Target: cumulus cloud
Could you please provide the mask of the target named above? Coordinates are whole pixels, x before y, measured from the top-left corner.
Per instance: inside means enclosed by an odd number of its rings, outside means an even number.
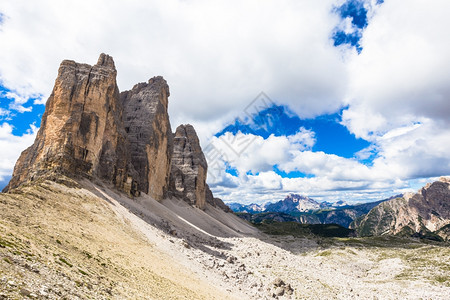
[[[412,191],[408,180],[420,178],[434,178],[450,172],[450,159],[447,154],[448,145],[450,145],[450,130],[437,134],[433,132],[437,128],[427,125],[417,124],[410,127],[395,129],[378,138],[373,145],[361,152],[369,152],[374,157],[371,165],[367,165],[354,158],[346,158],[318,151],[312,151],[315,139],[314,132],[302,128],[297,134],[290,136],[270,136],[266,139],[250,134],[232,134],[228,132],[223,136],[213,139],[212,144],[216,149],[215,156],[211,156],[207,146],[206,154],[210,168],[208,175],[208,180],[214,192],[228,201],[263,202],[282,198],[288,193],[299,193],[327,201],[342,200],[353,202],[364,200],[376,200],[406,191]],[[290,172],[300,172],[304,175],[289,176]],[[226,170],[237,170],[234,177]],[[286,175],[273,171],[274,166]]]
[[[357,56],[353,56],[349,63],[350,87],[347,96],[349,107],[343,114],[344,124],[359,137],[367,139],[373,139],[395,128],[409,126],[417,122],[424,122],[428,119],[444,122],[448,128],[450,121],[450,87],[448,83],[450,79],[450,38],[447,31],[450,25],[447,13],[450,9],[450,3],[444,0],[440,1],[426,2],[414,0],[409,2],[406,9],[402,1],[386,1],[377,9],[364,32],[361,44],[364,50]]]
[[[101,52],[106,52],[114,56],[118,70],[118,86],[124,90],[155,75],[163,75],[168,81],[171,88],[170,111],[174,125],[183,122],[198,122],[220,118],[230,112],[240,110],[240,104],[249,102],[261,91],[265,91],[274,98],[281,99],[302,116],[310,117],[339,109],[347,75],[347,71],[339,53],[333,46],[329,38],[330,33],[338,21],[338,17],[332,11],[334,1],[302,1],[286,0],[277,2],[241,1],[238,10],[235,4],[229,1],[126,1],[90,1],[89,5],[76,1],[57,2],[49,0],[33,1],[5,0],[1,9],[5,20],[1,26],[0,39],[5,42],[0,50],[0,74],[2,82],[22,95],[42,94],[44,99],[50,94],[60,60],[71,59],[82,62],[93,63]]]
[[[367,9],[367,25],[356,27],[352,17],[341,19],[334,9],[343,4],[344,0],[308,1],[281,0],[276,2],[249,0],[240,2],[240,9],[231,1],[115,1],[92,0],[87,6],[79,1],[50,1],[3,0],[0,10],[0,40],[5,41],[0,49],[0,83],[11,91],[12,109],[25,112],[33,107],[25,100],[35,97],[34,105],[43,104],[51,91],[59,64],[64,58],[94,64],[100,52],[110,53],[115,59],[120,90],[124,90],[155,75],[163,75],[168,81],[171,91],[169,107],[172,125],[190,122],[196,127],[203,146],[220,158],[209,159],[209,182],[219,196],[236,200],[249,199],[257,194],[261,201],[290,191],[334,199],[373,197],[406,189],[410,180],[450,174],[450,163],[446,151],[450,146],[450,84],[450,38],[448,34],[450,2],[443,0],[430,1],[410,0],[405,8],[405,1],[393,0],[376,5],[380,0],[357,1]],[[296,135],[263,137],[238,133],[207,139],[222,129],[225,123],[240,115],[243,110],[263,90],[277,103],[287,105],[302,118],[336,112],[343,107],[342,122],[355,136],[368,140],[373,144],[349,159],[326,153],[312,151],[316,138],[313,132],[300,128]],[[1,128],[0,146],[10,152],[1,159],[0,178],[10,173],[19,152],[32,142],[33,131],[20,137],[12,135],[10,124],[4,123]],[[334,47],[332,37],[334,30],[340,30],[346,34],[361,33],[360,54],[346,46]],[[274,172],[274,165],[282,172],[301,172],[309,175],[303,178],[286,178]],[[0,108],[0,117],[7,121],[10,111]],[[238,177],[224,171],[238,172]]]
[[[394,130],[387,133],[378,139],[376,143],[379,148],[378,156],[373,163],[373,169],[382,171],[389,172],[390,176],[405,179],[412,179],[426,177],[435,177],[450,174],[450,158],[448,154],[448,149],[450,145],[450,129],[441,127],[442,125],[438,122],[429,121],[421,125],[414,125],[402,131]]]
[[[35,138],[37,132],[37,128],[32,125],[28,131],[28,132],[20,136],[16,136],[12,134],[13,127],[8,123],[6,122],[0,125],[0,149],[2,149],[2,155],[0,159],[0,185],[3,186],[7,184],[6,180],[11,176],[12,170],[16,161],[19,157],[20,153],[26,148],[32,144]]]
[[[9,91],[3,94],[0,94],[0,96],[2,96],[7,99],[11,100],[11,102],[9,105],[9,109],[17,111],[20,113],[27,112],[31,112],[32,110],[32,106],[25,107],[24,104],[25,104],[29,101],[29,97],[27,96],[20,95],[14,92]]]
[[[240,174],[266,172],[272,170],[274,165],[285,163],[293,159],[291,152],[311,149],[315,142],[314,132],[301,127],[296,134],[288,136],[277,136],[271,135],[266,139],[258,135],[238,133],[234,134],[227,132],[223,135],[219,137],[213,137],[210,142],[205,148],[205,155],[208,160],[211,170],[211,177],[215,177],[213,170],[223,171],[227,169],[227,166],[237,170]]]
[[[444,1],[422,2],[424,1],[408,1],[408,8],[400,1],[386,1],[372,14],[361,41],[363,51],[349,61],[349,88],[346,99],[349,108],[343,111],[342,122],[354,134],[372,142],[371,146],[357,154],[360,159],[374,158],[370,171],[381,175],[385,172],[393,178],[398,178],[402,180],[450,174],[450,159],[445,150],[450,147],[450,88],[448,83],[450,79],[450,37],[447,32],[450,22],[446,13],[450,8],[450,2]]]

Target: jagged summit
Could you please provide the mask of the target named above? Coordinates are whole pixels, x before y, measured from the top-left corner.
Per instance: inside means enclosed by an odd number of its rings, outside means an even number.
[[[206,198],[206,186],[207,164],[206,159],[202,151],[198,137],[192,125],[186,124],[177,127],[174,137],[174,145],[173,158],[171,172],[171,183],[174,196],[184,198],[192,204],[202,208],[205,206]]]
[[[173,135],[169,119],[168,108],[169,86],[162,76],[156,76],[143,83],[136,84],[131,90],[120,93],[116,81],[117,72],[112,56],[102,53],[95,65],[82,64],[71,60],[65,60],[61,63],[52,93],[47,102],[46,109],[34,144],[23,152],[17,162],[11,180],[3,191],[9,191],[26,182],[33,181],[39,178],[62,174],[74,178],[82,177],[102,180],[133,196],[145,193],[157,200],[172,196],[182,198],[193,205],[204,209],[207,197],[211,205],[220,207],[224,209],[225,205],[218,198],[214,198],[206,183],[207,163],[202,151],[196,132],[192,125],[180,125]]]
[[[357,229],[360,235],[364,236],[373,235],[391,234],[410,235],[421,235],[425,236],[432,232],[434,232],[446,240],[450,239],[449,233],[440,232],[440,230],[450,225],[450,177],[441,177],[439,180],[428,184],[416,193],[409,193],[382,203],[374,208],[366,215],[352,224],[352,227]]]
[[[18,186],[22,183],[31,180],[53,173],[62,173],[70,176],[97,177],[113,183],[119,188],[132,194],[136,192],[132,182],[134,173],[129,162],[125,133],[122,123],[122,106],[119,100],[119,92],[116,81],[116,72],[112,58],[102,53],[97,64],[93,66],[66,60],[61,63],[52,93],[47,102],[45,112],[34,144],[23,152],[16,164],[12,178],[5,191]]]
[[[308,197],[303,196],[296,194],[291,193],[283,200],[273,203],[271,203],[265,206],[265,210],[268,211],[284,212],[287,213],[294,211],[303,212],[312,210],[316,210],[321,208],[320,203]]]
[[[141,83],[137,84],[129,91],[121,92],[120,98],[124,108],[123,124],[128,137],[129,145],[128,149],[131,156],[131,162],[138,175],[135,179],[137,183],[138,190],[151,195],[159,201],[167,195],[168,191],[170,168],[173,146],[173,141],[172,132],[167,109],[168,107],[169,88],[166,81],[160,76],[151,78],[147,83]]]
[[[115,70],[115,65],[114,61],[112,57],[106,54],[102,53],[101,53],[98,60],[96,65],[103,66],[103,67],[107,67],[111,68]]]

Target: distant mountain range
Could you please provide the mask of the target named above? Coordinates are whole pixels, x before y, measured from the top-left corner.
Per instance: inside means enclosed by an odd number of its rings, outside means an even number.
[[[242,218],[254,224],[277,222],[295,222],[303,224],[337,224],[355,230],[359,236],[393,235],[417,237],[440,241],[450,241],[450,177],[442,177],[437,181],[428,184],[416,193],[409,193],[397,195],[380,201],[354,205],[349,205],[342,201],[336,203],[324,202],[318,202],[308,197],[292,194],[288,195],[285,199],[273,203],[269,202],[264,205],[253,204],[247,205],[235,203],[229,204],[230,208]]]
[[[285,199],[275,202],[269,202],[263,205],[255,204],[251,204],[247,205],[238,203],[232,203],[228,204],[233,211],[238,213],[241,217],[250,221],[258,223],[265,220],[275,219],[279,221],[290,221],[294,220],[303,224],[330,224],[332,223],[347,227],[355,220],[359,217],[369,212],[372,208],[385,201],[401,196],[401,194],[391,198],[369,203],[353,205],[349,205],[344,201],[340,201],[333,203],[324,201],[320,202],[308,197],[295,194],[289,194]]]
[[[253,213],[266,212],[281,212],[289,214],[296,213],[310,212],[315,211],[322,209],[336,209],[334,208],[349,206],[345,201],[339,201],[335,203],[327,202],[326,201],[320,202],[306,196],[302,196],[297,194],[289,194],[285,199],[275,202],[269,202],[265,204],[257,204],[253,203],[248,205],[239,203],[229,203],[228,206],[235,212],[245,212],[255,214]]]

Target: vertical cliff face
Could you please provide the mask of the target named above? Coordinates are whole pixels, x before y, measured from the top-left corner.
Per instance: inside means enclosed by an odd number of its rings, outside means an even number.
[[[214,198],[206,183],[207,163],[194,128],[190,125],[182,125],[177,128],[175,135],[172,134],[168,111],[169,88],[166,81],[160,76],[152,78],[148,82],[135,85],[132,90],[119,93],[116,81],[116,71],[113,58],[105,54],[101,54],[96,65],[81,64],[67,59],[61,63],[53,91],[48,100],[39,131],[33,145],[24,151],[17,162],[10,182],[4,191],[12,189],[23,183],[47,176],[62,174],[72,177],[83,177],[99,179],[112,184],[131,195],[136,196],[141,192],[146,193],[158,200],[170,195],[184,199],[193,205],[204,208],[207,202],[212,205],[226,210],[227,208],[220,199]]]
[[[172,164],[170,178],[171,191],[174,196],[182,198],[189,202],[190,204],[195,205],[200,208],[204,208],[206,201],[206,185],[207,163],[201,148],[198,137],[193,126],[189,125],[180,125],[176,130],[174,137],[174,145],[172,159]]]
[[[127,134],[129,142],[129,149],[131,156],[131,162],[138,174],[137,181],[139,190],[150,195],[157,200],[161,200],[166,194],[168,190],[170,169],[173,144],[173,138],[167,109],[168,107],[169,88],[166,81],[162,77],[158,76],[151,79],[146,83],[140,83],[134,86],[132,90],[123,92],[120,94],[124,109],[124,124]]]
[[[22,153],[15,167],[12,179],[5,190],[16,187],[24,181],[31,180],[44,174],[54,172],[70,175],[80,175],[88,177],[96,176],[114,183],[117,187],[130,193],[135,193],[132,177],[134,172],[128,163],[126,139],[122,123],[122,106],[119,100],[119,92],[116,82],[116,71],[113,59],[109,55],[101,54],[96,65],[92,66],[67,60],[61,63],[53,91],[47,103],[41,126],[34,144]]]

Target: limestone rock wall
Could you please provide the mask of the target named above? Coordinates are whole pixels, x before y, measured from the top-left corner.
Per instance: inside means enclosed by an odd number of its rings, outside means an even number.
[[[170,178],[171,191],[173,196],[182,198],[191,204],[203,209],[206,202],[206,186],[207,164],[206,159],[202,151],[197,135],[193,126],[189,125],[180,125],[176,130],[174,137],[174,145],[172,159],[172,164]]]
[[[137,181],[139,190],[150,195],[155,199],[160,200],[164,198],[168,192],[169,178],[173,145],[173,138],[168,113],[168,106],[169,88],[166,81],[160,76],[151,79],[146,83],[140,83],[134,86],[132,90],[123,92],[120,94],[124,109],[124,124],[127,134],[129,142],[129,149],[131,156],[131,162],[138,174]]]
[[[33,145],[23,151],[15,166],[12,178],[4,191],[17,187],[21,184],[47,176],[62,174],[72,177],[82,177],[102,180],[111,184],[133,196],[139,195],[140,192],[147,193],[157,200],[170,196],[183,198],[191,204],[203,209],[207,203],[225,210],[229,208],[219,199],[214,197],[206,183],[207,163],[194,128],[190,125],[182,125],[172,134],[168,111],[169,88],[166,81],[160,76],[152,78],[146,83],[139,83],[130,90],[120,93],[116,81],[117,72],[112,57],[102,53],[94,66],[66,60],[61,63],[52,93],[48,100],[39,131]]]
[[[122,124],[122,108],[119,98],[119,92],[116,82],[116,71],[113,58],[102,53],[94,66],[66,60],[61,63],[53,91],[47,102],[46,110],[43,116],[40,129],[33,145],[23,152],[16,164],[12,178],[5,190],[16,187],[23,182],[33,179],[47,173],[56,172],[72,175],[91,177],[96,176],[114,183],[117,187],[132,194],[136,191],[132,180],[133,171],[128,162],[126,139]]]
[[[366,215],[350,226],[357,229],[358,233],[363,236],[387,234],[412,234],[417,233],[424,234],[428,232],[435,232],[450,224],[450,178],[442,176],[439,180],[427,185],[414,194],[408,193],[399,198],[393,199],[382,203],[375,207]]]
[[[214,197],[212,192],[209,187],[207,183],[206,186],[205,197],[206,203],[208,203],[214,207],[216,207],[226,212],[233,212],[230,207],[225,204],[222,200],[222,199]]]

